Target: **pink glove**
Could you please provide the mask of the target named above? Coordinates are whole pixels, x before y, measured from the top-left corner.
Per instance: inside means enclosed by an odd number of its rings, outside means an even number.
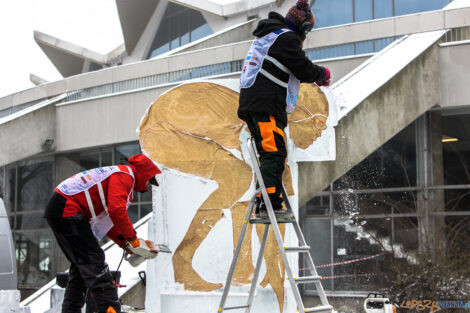
[[[323,79],[315,82],[319,86],[329,86],[330,84],[331,75],[330,70],[326,67],[324,67],[325,73],[325,75]]]

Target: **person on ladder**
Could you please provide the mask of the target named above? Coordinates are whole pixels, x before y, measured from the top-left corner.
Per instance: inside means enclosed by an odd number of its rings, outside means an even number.
[[[249,50],[243,66],[240,82],[240,92],[238,116],[246,122],[251,134],[255,141],[260,158],[260,170],[276,216],[286,218],[291,217],[292,213],[283,210],[281,194],[282,186],[282,176],[285,166],[285,161],[287,156],[286,141],[284,130],[287,124],[287,113],[291,113],[295,108],[299,91],[300,83],[315,83],[320,86],[328,86],[330,82],[330,69],[313,64],[306,56],[302,46],[307,34],[314,26],[315,18],[307,0],[298,0],[296,4],[290,8],[285,17],[275,12],[270,12],[267,19],[262,19],[252,34],[256,37]],[[268,217],[265,205],[259,193],[256,204],[256,216],[263,218]]]
[[[146,192],[149,184],[158,185],[155,176],[161,172],[157,166],[143,154],[133,155],[128,159],[129,165],[121,165],[98,168],[85,171],[77,174],[59,184],[53,193],[46,207],[44,215],[61,249],[71,264],[61,313],[79,313],[85,302],[85,295],[87,288],[91,291],[98,309],[100,313],[120,313],[121,309],[116,287],[108,267],[105,261],[105,254],[98,242],[106,235],[124,249],[128,251],[128,242],[134,249],[143,248],[158,253],[153,242],[138,239],[132,223],[127,214],[127,209],[132,200],[134,190],[138,192]]]

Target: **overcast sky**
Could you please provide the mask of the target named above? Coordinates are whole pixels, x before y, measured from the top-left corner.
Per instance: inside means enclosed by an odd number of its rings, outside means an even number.
[[[33,31],[37,30],[100,53],[104,54],[124,43],[115,2],[115,0],[0,0],[0,97],[35,86],[29,80],[30,72],[49,81],[57,80],[61,78],[60,74],[35,42],[33,38]],[[218,3],[229,3],[237,0],[212,0]]]
[[[0,97],[35,86],[29,81],[29,74],[32,73],[52,82],[62,77],[32,38],[34,29],[88,48],[97,52],[106,53],[120,45],[123,41],[118,15],[114,0],[1,0],[0,5]]]

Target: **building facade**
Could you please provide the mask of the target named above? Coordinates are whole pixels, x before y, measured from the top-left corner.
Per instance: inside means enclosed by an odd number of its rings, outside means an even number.
[[[439,91],[416,82],[408,88],[430,88],[423,93],[435,94],[438,100],[427,104],[427,111],[406,124],[398,111],[395,120],[390,120],[371,132],[394,133],[380,143],[374,141],[372,153],[365,149],[357,154],[352,165],[339,154],[335,164],[299,164],[299,171],[304,183],[299,195],[300,217],[307,240],[311,245],[316,264],[347,263],[343,265],[322,267],[319,273],[326,277],[324,288],[333,296],[362,295],[389,287],[383,277],[390,274],[390,258],[398,264],[416,264],[416,252],[427,248],[442,249],[448,241],[470,229],[470,160],[470,127],[470,96],[463,83],[469,78],[470,61],[465,57],[470,51],[470,2],[462,0],[414,0],[315,0],[312,7],[317,19],[316,29],[309,34],[305,44],[306,53],[311,60],[331,68],[335,82],[396,40],[413,33],[447,30],[435,47],[435,71],[439,81]],[[0,141],[3,147],[11,147],[0,153],[0,195],[4,200],[15,239],[19,287],[26,296],[52,279],[57,271],[65,270],[66,264],[41,214],[51,192],[60,181],[81,170],[118,163],[125,158],[140,151],[135,130],[147,106],[162,93],[180,82],[200,78],[237,78],[257,21],[272,10],[284,13],[296,1],[239,1],[232,4],[218,5],[209,1],[184,1],[148,0],[131,7],[124,1],[116,0],[125,41],[124,45],[104,56],[41,33],[35,33],[36,41],[64,76],[63,80],[47,83],[0,99]],[[150,192],[137,196],[129,209],[131,219],[134,223],[152,210],[152,198]],[[368,146],[369,137],[345,137],[340,130],[336,138],[338,150],[352,141],[359,146]],[[313,286],[306,285],[303,291],[306,296],[315,294]],[[378,106],[368,109],[370,114],[384,114]],[[385,92],[396,92],[393,86],[385,85]],[[326,174],[319,167],[328,168]]]

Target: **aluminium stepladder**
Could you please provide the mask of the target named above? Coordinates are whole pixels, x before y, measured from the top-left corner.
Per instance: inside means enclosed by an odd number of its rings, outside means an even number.
[[[255,293],[268,236],[270,225],[272,227],[287,275],[297,306],[299,312],[332,312],[332,307],[328,302],[323,288],[320,282],[321,278],[318,274],[309,251],[310,247],[307,245],[299,225],[295,218],[276,218],[263,181],[259,167],[255,144],[253,139],[249,138],[247,142],[248,149],[255,174],[259,187],[255,192],[249,204],[237,245],[229,271],[219,307],[217,312],[222,312],[226,310],[245,309],[245,313],[249,313],[253,304]],[[258,255],[254,274],[248,297],[247,304],[237,306],[225,307],[232,281],[238,259],[248,227],[248,223],[253,224],[265,224],[265,228]],[[301,277],[294,277],[286,255],[287,252],[304,253],[311,276]],[[305,308],[299,291],[298,284],[314,283],[318,292],[321,301],[321,305],[313,308]],[[298,238],[299,246],[295,247],[288,247],[284,246],[279,228],[277,223],[291,223]],[[260,191],[268,213],[269,218],[251,218],[256,196]],[[282,196],[284,200],[288,211],[292,211],[284,186],[282,189]]]

